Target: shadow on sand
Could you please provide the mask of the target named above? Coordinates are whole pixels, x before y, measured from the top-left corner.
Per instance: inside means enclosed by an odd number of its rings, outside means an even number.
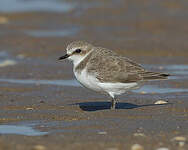
[[[76,103],[71,105],[79,105],[80,108],[84,111],[96,111],[101,110],[110,109],[111,105],[111,102],[85,102],[81,103]],[[130,103],[126,103],[118,102],[116,105],[116,109],[132,109],[142,107],[153,106],[155,106],[168,105],[173,103],[161,104],[154,104],[138,105]]]

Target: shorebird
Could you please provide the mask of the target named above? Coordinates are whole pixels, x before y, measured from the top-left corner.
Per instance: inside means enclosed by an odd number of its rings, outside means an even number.
[[[140,87],[144,81],[153,80],[160,80],[168,78],[169,74],[163,73],[152,72],[145,69],[139,64],[135,62],[124,56],[119,55],[113,51],[106,48],[98,47],[94,46],[88,42],[80,41],[76,41],[69,44],[66,49],[67,53],[59,58],[59,60],[65,59],[67,58],[73,62],[73,71],[76,78],[83,86],[92,90],[99,92],[106,93],[112,98],[111,103],[111,109],[115,109],[117,100],[115,96],[120,95],[130,90],[135,89]]]

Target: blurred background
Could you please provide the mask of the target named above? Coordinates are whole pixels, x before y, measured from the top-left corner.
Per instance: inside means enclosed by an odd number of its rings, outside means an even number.
[[[112,0],[108,1],[104,0],[96,0],[94,1],[88,0],[17,0],[0,0],[0,50],[8,51],[14,55],[23,55],[29,57],[50,57],[54,59],[64,51],[67,44],[75,40],[85,40],[99,46],[110,48],[125,54],[126,55],[135,57],[138,56],[161,57],[170,58],[174,56],[181,57],[188,56],[188,34],[187,36],[188,30],[188,10],[187,12],[188,2],[185,0],[175,1],[177,0],[142,0]],[[182,62],[181,58],[177,63]]]

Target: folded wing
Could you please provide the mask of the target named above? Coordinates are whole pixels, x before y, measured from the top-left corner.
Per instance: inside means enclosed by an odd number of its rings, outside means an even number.
[[[97,52],[96,50],[95,53],[90,59],[90,64],[87,65],[88,72],[96,73],[95,74],[98,80],[100,80],[100,82],[108,82],[112,83],[116,82],[127,83],[142,81],[147,80],[152,80],[167,79],[168,74],[152,72],[145,70],[143,67],[129,59],[125,57],[122,57],[118,55],[112,51],[102,48],[104,49],[99,48]]]

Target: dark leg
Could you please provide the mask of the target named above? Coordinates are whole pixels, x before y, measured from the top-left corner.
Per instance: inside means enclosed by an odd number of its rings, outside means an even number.
[[[113,97],[111,103],[111,109],[114,110],[115,110],[117,100],[115,100],[117,99]]]

